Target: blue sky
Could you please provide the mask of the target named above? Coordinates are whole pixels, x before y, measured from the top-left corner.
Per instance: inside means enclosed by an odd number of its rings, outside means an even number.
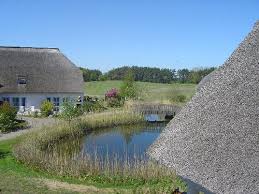
[[[0,45],[5,46],[59,47],[76,65],[106,71],[112,68],[125,65],[152,66],[164,68],[187,68],[217,66],[224,62],[251,29],[255,21],[259,19],[259,0],[253,0],[155,0],[61,0],[0,0]]]

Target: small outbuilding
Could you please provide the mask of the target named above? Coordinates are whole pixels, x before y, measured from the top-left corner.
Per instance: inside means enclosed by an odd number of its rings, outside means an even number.
[[[202,81],[197,92],[192,99],[170,123],[150,148],[149,153],[151,157],[163,164],[176,170],[179,175],[184,178],[189,185],[189,193],[196,193],[200,191],[207,193],[230,194],[259,194],[259,20],[252,30],[244,40],[225,63],[225,64],[208,76],[206,80]]]
[[[39,111],[42,101],[47,100],[53,102],[56,111],[59,111],[59,108],[65,100],[70,100],[78,104],[82,103],[84,93],[83,90],[83,79],[81,71],[65,56],[56,48],[44,48],[22,47],[0,47],[0,102],[8,101],[12,106],[16,107],[19,112],[25,114],[30,112]]]

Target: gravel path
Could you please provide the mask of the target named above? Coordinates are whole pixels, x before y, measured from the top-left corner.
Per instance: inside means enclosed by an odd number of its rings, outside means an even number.
[[[29,128],[12,132],[4,134],[0,133],[0,141],[14,138],[21,135],[29,132],[35,130],[39,130],[41,127],[46,126],[52,125],[59,122],[59,120],[58,119],[50,118],[36,118],[24,117],[20,117],[21,119],[26,120],[29,124]]]

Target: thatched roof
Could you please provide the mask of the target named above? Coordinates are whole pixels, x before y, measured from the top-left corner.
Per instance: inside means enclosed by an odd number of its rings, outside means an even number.
[[[56,48],[43,48],[21,47],[0,47],[0,84],[4,87],[0,87],[0,93],[54,93],[58,92],[71,93],[83,93],[83,79],[81,71],[66,57]],[[26,84],[18,84],[19,80],[22,82],[26,81]]]
[[[202,84],[198,91],[192,99],[182,110],[169,124],[149,150],[151,157],[168,166],[175,169],[178,174],[183,177],[195,186],[201,186],[209,192],[214,193],[221,193],[232,194],[247,193],[251,194],[259,192],[259,20],[251,32],[239,46],[225,63],[222,67],[212,73]]]

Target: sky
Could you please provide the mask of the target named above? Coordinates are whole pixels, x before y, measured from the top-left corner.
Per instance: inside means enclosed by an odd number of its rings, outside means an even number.
[[[229,56],[249,32],[254,24],[259,18],[259,0],[253,0],[36,0],[0,0],[0,46],[7,46],[57,47],[77,65],[91,69],[98,69],[104,72],[120,66],[131,65],[178,69],[184,68],[209,67],[222,65]]]

